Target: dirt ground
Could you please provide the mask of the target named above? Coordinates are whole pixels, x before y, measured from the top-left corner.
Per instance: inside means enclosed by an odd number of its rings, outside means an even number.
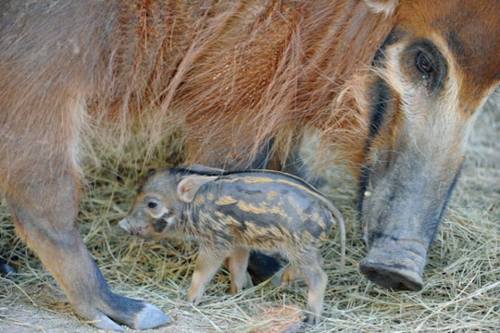
[[[322,249],[329,278],[324,315],[321,321],[311,332],[328,332],[340,330],[348,332],[418,332],[454,332],[469,331],[494,332],[500,329],[500,107],[490,107],[481,114],[470,142],[464,171],[430,255],[424,278],[426,286],[419,292],[390,292],[371,284],[359,274],[358,263],[365,253],[354,205],[355,188],[353,180],[344,174],[336,171],[328,175],[330,186],[323,189],[344,213],[348,226],[348,258],[346,267],[341,269],[338,260],[339,247],[337,232],[332,232],[331,239]],[[141,176],[136,171],[140,162],[131,159],[126,163],[115,164],[110,157],[98,167],[89,167],[85,170],[87,177],[86,196],[82,204],[79,222],[85,241],[114,290],[131,297],[146,299],[163,309],[173,317],[173,324],[150,332],[282,332],[298,321],[297,308],[305,306],[304,289],[300,284],[282,289],[274,287],[270,282],[248,289],[235,296],[227,296],[228,281],[226,272],[218,274],[208,289],[204,302],[198,308],[185,303],[185,293],[188,286],[196,249],[194,245],[170,242],[152,243],[132,238],[117,231],[116,223],[127,209]],[[33,255],[15,236],[8,211],[3,203],[0,207],[0,254],[17,268],[19,274],[11,280],[0,279],[0,332],[97,332],[91,326],[76,317],[52,278]]]

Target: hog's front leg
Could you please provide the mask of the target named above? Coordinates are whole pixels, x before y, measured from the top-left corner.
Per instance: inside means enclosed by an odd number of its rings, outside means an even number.
[[[218,253],[212,249],[201,248],[196,261],[195,268],[193,273],[191,285],[188,291],[188,301],[195,305],[199,304],[201,298],[204,293],[207,283],[211,280],[222,264],[228,253]]]
[[[137,329],[148,329],[167,323],[170,319],[158,308],[139,300],[131,299],[112,293],[97,266],[90,256],[74,223],[78,209],[76,180],[72,172],[61,171],[60,174],[48,175],[44,173],[38,173],[36,177],[24,177],[22,182],[16,183],[16,188],[6,196],[8,204],[12,211],[17,232],[26,241],[28,245],[38,256],[44,265],[52,274],[65,293],[77,312],[86,319],[93,321],[97,328],[120,331],[124,329],[116,323],[122,323]]]

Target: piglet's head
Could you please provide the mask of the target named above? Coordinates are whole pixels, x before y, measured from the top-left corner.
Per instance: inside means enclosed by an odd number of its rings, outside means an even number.
[[[173,169],[153,173],[154,174],[149,177],[136,198],[132,207],[128,215],[119,222],[119,226],[124,230],[133,235],[148,239],[178,238],[182,234],[182,228],[186,207],[194,198],[197,192],[202,185],[213,180],[218,177],[193,174],[183,174]]]
[[[176,210],[178,205],[172,204],[166,200],[163,196],[155,193],[140,193],[137,198],[129,214],[119,222],[119,226],[124,230],[131,234],[145,238],[163,238],[168,237],[169,230],[172,231],[179,224],[181,217],[180,211]]]

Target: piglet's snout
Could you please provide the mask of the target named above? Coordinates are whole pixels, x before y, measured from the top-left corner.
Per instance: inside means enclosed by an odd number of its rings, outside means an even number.
[[[127,219],[121,219],[123,220],[119,221],[118,226],[122,229],[127,232],[130,232],[130,225]]]
[[[121,229],[122,229],[126,232],[131,235],[138,236],[144,236],[145,231],[142,227],[138,226],[135,226],[132,224],[126,219],[122,219],[118,224]]]

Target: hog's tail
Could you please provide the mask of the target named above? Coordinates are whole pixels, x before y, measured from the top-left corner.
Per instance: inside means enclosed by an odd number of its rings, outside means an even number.
[[[345,267],[346,249],[346,235],[345,224],[343,216],[341,212],[332,204],[330,204],[329,207],[334,217],[337,221],[338,226],[339,230],[341,247],[341,257],[340,264],[341,262],[341,267]]]

